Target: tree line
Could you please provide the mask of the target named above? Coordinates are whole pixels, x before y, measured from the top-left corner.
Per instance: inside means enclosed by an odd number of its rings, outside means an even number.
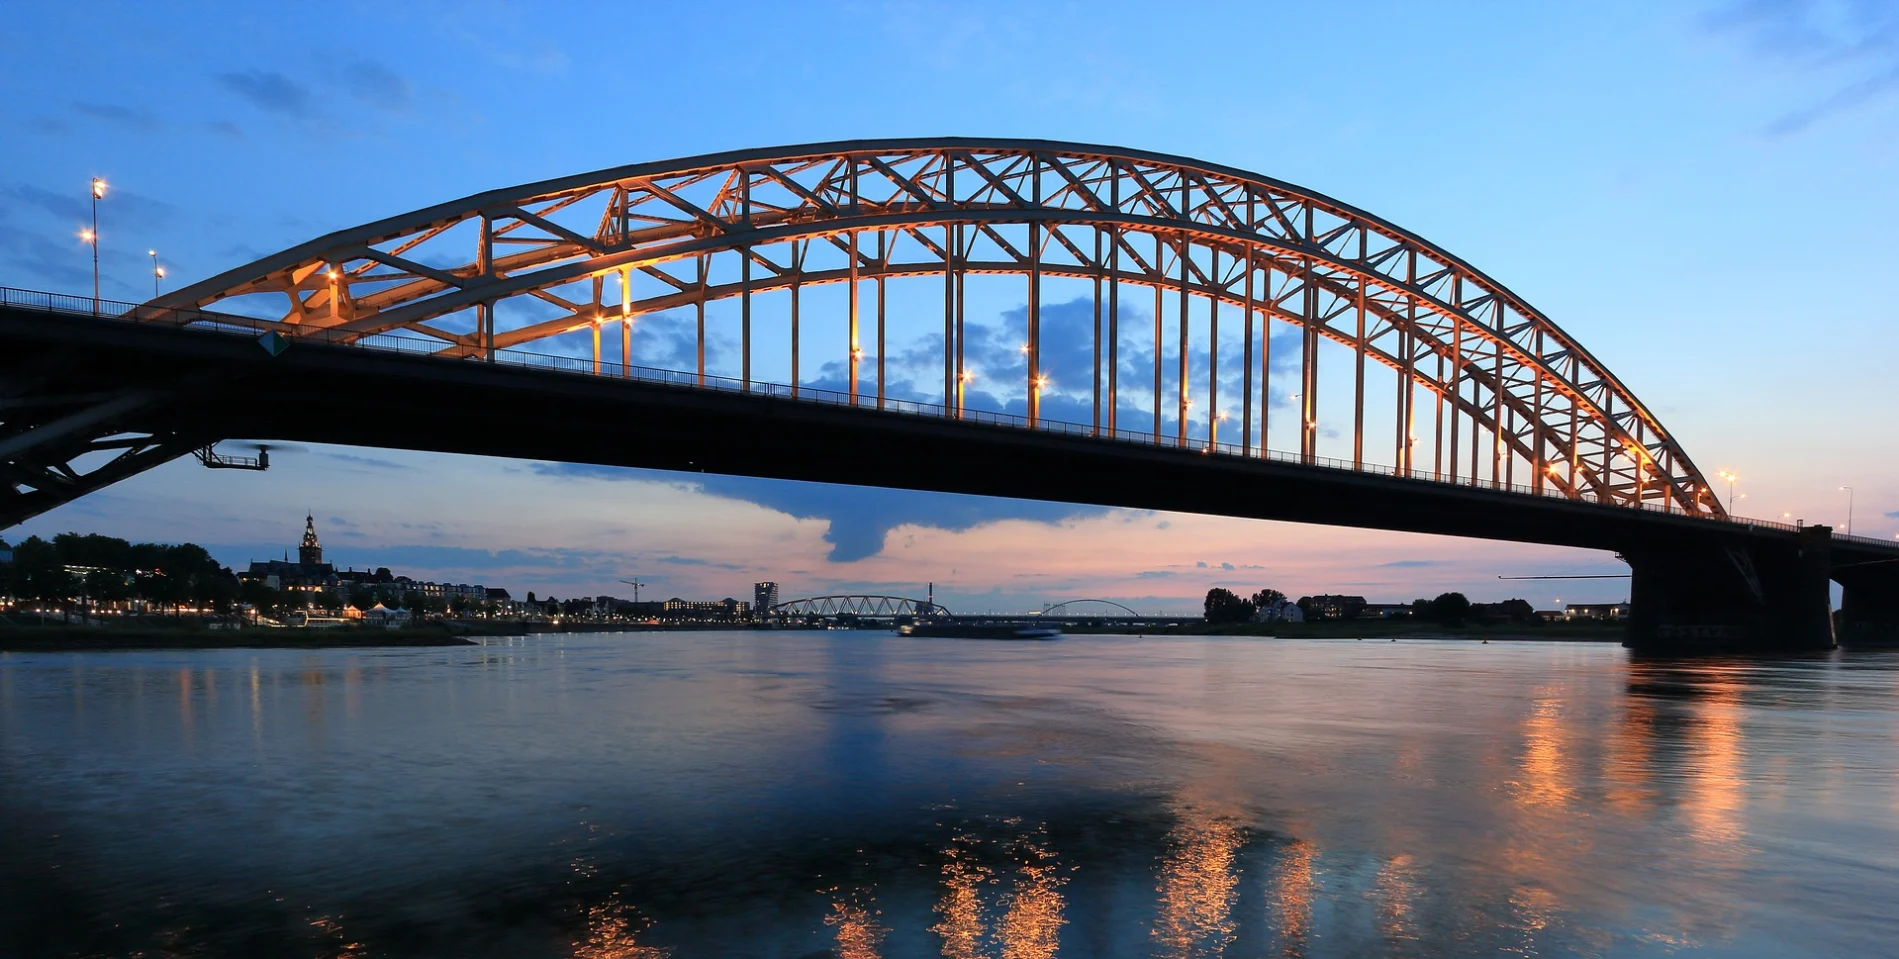
[[[48,540],[32,535],[13,548],[13,563],[0,565],[0,588],[21,602],[63,609],[75,600],[85,605],[137,600],[176,611],[180,606],[224,610],[238,598],[239,584],[232,570],[217,563],[204,548],[195,544],[130,543],[123,539],[95,534],[62,533]]]
[[[1461,592],[1445,592],[1432,599],[1418,598],[1411,603],[1408,612],[1410,618],[1452,627],[1472,621],[1488,622],[1505,621],[1524,624],[1537,622],[1534,607],[1525,600],[1514,599],[1492,604],[1474,604]],[[1216,587],[1207,592],[1204,602],[1204,618],[1211,623],[1235,623],[1252,621],[1258,611],[1276,609],[1287,601],[1286,595],[1274,589],[1262,589],[1245,598],[1228,589]],[[1296,604],[1308,621],[1323,618],[1318,597],[1300,597]],[[1338,608],[1336,619],[1358,619],[1363,611],[1363,603],[1347,601]]]
[[[346,604],[365,611],[380,602],[424,614],[493,612],[493,605],[470,597],[458,597],[452,602],[404,588],[406,584],[379,570],[379,581],[350,584],[343,595],[328,590],[276,590],[259,580],[240,580],[231,569],[220,565],[198,544],[131,543],[124,539],[96,534],[61,533],[48,540],[33,535],[13,548],[13,563],[0,565],[0,592],[45,613],[136,601],[175,615],[184,607],[227,614],[236,603],[249,604],[261,614],[275,618],[313,608],[336,614]]]

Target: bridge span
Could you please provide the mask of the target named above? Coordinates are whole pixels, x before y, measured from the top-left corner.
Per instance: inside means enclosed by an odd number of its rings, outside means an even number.
[[[1828,579],[1844,585],[1849,623],[1890,632],[1899,600],[1899,545],[1729,516],[1704,477],[1651,411],[1568,334],[1496,281],[1406,230],[1325,196],[1245,171],[1140,151],[1040,141],[937,139],[819,144],[643,164],[485,193],[329,235],[137,306],[8,290],[0,295],[0,525],[8,525],[220,439],[243,437],[390,447],[861,484],[1412,531],[1615,550],[1632,565],[1632,645],[1665,651],[1831,647]],[[990,329],[967,321],[970,286],[1021,283],[1020,362],[973,361]],[[688,369],[648,368],[632,362],[642,319],[685,310],[694,320]],[[737,307],[738,358],[723,369],[708,361],[708,303]],[[1058,285],[1092,308],[1092,323],[1045,341],[1048,290]],[[835,328],[810,376],[803,327]],[[810,315],[803,298],[840,285],[826,308]]]

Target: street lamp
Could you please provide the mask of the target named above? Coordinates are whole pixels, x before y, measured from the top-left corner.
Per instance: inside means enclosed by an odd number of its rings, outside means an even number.
[[[92,219],[92,229],[83,235],[92,247],[94,291],[93,302],[93,313],[98,316],[100,303],[99,255],[98,242],[98,220],[97,211],[98,201],[104,197],[107,187],[106,181],[99,177],[92,177],[90,190]]]
[[[158,264],[156,250],[148,250],[148,254],[152,260],[154,284],[154,298],[156,299],[160,294],[160,282],[165,275],[164,269]]]
[[[1739,476],[1729,470],[1723,469],[1718,472],[1717,476],[1726,482],[1729,494],[1727,505],[1730,514],[1735,510],[1735,501],[1734,488]]]
[[[1849,510],[1847,520],[1847,526],[1846,535],[1852,536],[1853,517],[1854,491],[1852,487],[1843,485],[1838,488],[1849,493]]]

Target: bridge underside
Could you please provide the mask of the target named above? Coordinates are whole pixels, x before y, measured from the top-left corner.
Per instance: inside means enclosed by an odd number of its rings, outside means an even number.
[[[0,308],[0,443],[10,483],[0,495],[0,525],[8,525],[214,439],[249,437],[832,482],[1407,531],[1611,550],[1628,556],[1634,569],[1638,645],[1658,649],[1831,647],[1833,633],[1825,615],[1827,575],[1836,566],[1859,572],[1839,576],[1862,611],[1894,606],[1890,556],[1867,547],[1827,543],[1824,529],[1800,536],[1689,517],[1277,461],[1208,455],[1194,451],[754,395],[306,344],[273,356],[249,338]],[[1713,565],[1736,569],[1736,576],[1702,581],[1680,571]]]

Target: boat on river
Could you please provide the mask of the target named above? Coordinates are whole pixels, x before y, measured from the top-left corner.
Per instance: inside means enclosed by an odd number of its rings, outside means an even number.
[[[918,623],[899,627],[899,634],[912,637],[1028,641],[1047,641],[1060,639],[1063,635],[1059,626],[1032,624],[1006,624],[984,625],[943,622],[939,623]]]

